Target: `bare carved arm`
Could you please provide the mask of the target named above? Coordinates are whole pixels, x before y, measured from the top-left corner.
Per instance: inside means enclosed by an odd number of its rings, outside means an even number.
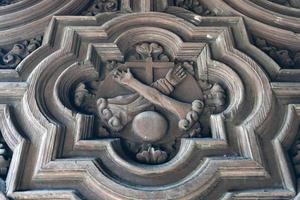
[[[137,92],[146,99],[152,103],[168,110],[174,113],[181,119],[185,118],[187,114],[191,109],[191,105],[177,101],[163,94],[156,89],[146,85],[135,79],[130,71],[129,67],[126,71],[122,71],[116,70],[114,73],[114,79],[121,84],[126,86],[129,87]]]

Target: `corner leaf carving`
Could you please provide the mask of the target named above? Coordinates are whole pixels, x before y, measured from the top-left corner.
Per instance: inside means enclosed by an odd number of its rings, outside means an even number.
[[[268,55],[275,61],[283,68],[292,68],[297,69],[295,68],[300,68],[300,53],[299,51],[295,51],[297,52],[284,48],[278,47],[270,43],[266,40],[258,37],[253,36],[255,46],[256,46],[263,51]]]
[[[5,6],[13,4],[18,2],[21,0],[1,0],[0,2],[0,6]]]
[[[38,36],[38,37],[15,44],[13,46],[10,50],[6,50],[3,48],[1,49],[0,47],[0,68],[5,69],[12,69],[16,67],[22,60],[39,47],[41,46],[42,40],[42,36]]]
[[[12,154],[10,150],[6,144],[2,136],[0,138],[0,191],[4,192],[5,190],[5,184],[6,176],[8,171],[9,165],[10,167],[10,162]]]
[[[80,14],[82,15],[89,16],[94,16],[100,13],[107,12],[114,12],[118,10],[119,10],[119,0],[93,0],[91,5],[84,11]]]
[[[289,7],[298,8],[300,8],[300,2],[297,0],[269,0],[269,1],[282,5]]]
[[[202,4],[200,0],[176,0],[176,6],[181,7],[185,9],[189,10],[197,14],[204,16],[214,16],[215,14],[205,6]]]

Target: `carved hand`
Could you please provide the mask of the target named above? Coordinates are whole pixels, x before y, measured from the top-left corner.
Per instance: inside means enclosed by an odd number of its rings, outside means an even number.
[[[127,71],[124,71],[116,70],[113,72],[113,76],[114,80],[115,80],[119,83],[123,85],[129,85],[129,84],[134,78],[131,72],[130,73],[130,69],[128,67]]]
[[[183,79],[185,79],[187,75],[184,68],[180,65],[178,67],[170,69],[166,76],[166,79],[174,86],[178,85]]]

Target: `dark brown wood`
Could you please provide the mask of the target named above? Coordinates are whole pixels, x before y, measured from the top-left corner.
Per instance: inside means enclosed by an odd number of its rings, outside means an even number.
[[[300,12],[298,0],[62,0],[5,0],[0,3],[0,199],[54,199],[117,199],[121,200],[130,199],[203,199],[208,200],[223,199],[299,199],[300,166],[299,146],[300,104]]]

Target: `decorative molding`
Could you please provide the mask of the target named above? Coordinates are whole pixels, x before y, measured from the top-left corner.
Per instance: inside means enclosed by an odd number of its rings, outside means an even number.
[[[235,1],[227,0],[213,0],[211,1],[199,0],[201,6],[208,9],[212,13],[218,16],[238,16],[243,17],[248,31],[253,37],[262,39],[267,41],[267,45],[272,46],[276,48],[275,53],[272,53],[271,59],[267,58],[262,58],[256,55],[252,55],[252,58],[256,60],[261,66],[267,66],[266,63],[270,65],[265,69],[273,81],[300,81],[300,72],[297,65],[297,59],[300,45],[299,32],[300,32],[299,21],[300,14],[298,9],[279,5],[270,1],[260,0]],[[178,16],[186,16],[190,15],[190,20],[192,18],[191,14],[170,7],[166,12],[172,13]],[[196,15],[191,21],[197,23],[203,19]],[[197,6],[193,6],[187,9],[197,14],[193,9]],[[186,4],[192,5],[194,1],[182,1],[185,2],[189,2]],[[196,4],[198,5],[198,0]]]
[[[228,17],[203,18],[200,22],[189,22],[194,15],[186,15],[181,18],[168,14],[147,12],[117,15],[113,13],[105,13],[92,17],[54,17],[44,38],[44,45],[29,56],[17,67],[21,77],[29,76],[29,87],[22,101],[22,114],[17,115],[23,133],[33,139],[30,145],[41,144],[36,152],[31,152],[25,156],[38,170],[34,172],[32,168],[24,167],[29,179],[28,185],[38,184],[43,189],[55,190],[61,187],[60,183],[64,180],[64,188],[77,191],[85,198],[89,199],[105,197],[109,194],[113,198],[135,198],[141,195],[145,198],[164,198],[167,193],[170,198],[182,198],[189,199],[198,198],[217,199],[228,193],[209,192],[210,190],[219,191],[221,186],[215,183],[224,181],[233,190],[239,190],[243,195],[248,190],[266,188],[271,190],[260,195],[273,199],[279,195],[283,199],[293,198],[295,189],[291,183],[290,173],[283,166],[286,162],[280,153],[282,141],[274,142],[275,152],[267,150],[265,144],[281,130],[280,126],[285,122],[283,115],[277,115],[281,111],[287,112],[281,104],[277,104],[269,80],[257,63],[246,54],[268,57],[250,44],[243,22],[240,18]],[[177,101],[181,100],[192,104],[196,97],[189,97],[182,89],[172,94],[173,81],[167,76],[169,69],[159,73],[146,73],[142,70],[146,65],[158,67],[166,65],[187,79],[190,87],[197,82],[200,86],[214,91],[210,94],[204,92],[203,97],[224,97],[224,88],[227,101],[224,109],[222,101],[213,98],[213,107],[217,112],[211,111],[209,119],[200,119],[201,125],[210,125],[210,133],[203,138],[192,135],[179,139],[179,143],[170,142],[167,148],[177,148],[167,162],[163,162],[168,153],[154,142],[161,139],[143,137],[148,131],[136,128],[132,129],[138,139],[133,141],[147,141],[154,144],[138,152],[138,158],[128,157],[129,148],[125,141],[133,138],[125,126],[115,126],[131,120],[129,116],[121,120],[110,120],[119,110],[111,106],[119,100],[102,100],[111,97],[128,94],[123,86],[131,88],[155,105],[156,102],[132,84],[126,85],[124,78],[133,77],[148,87],[154,87],[153,80],[167,79],[155,85],[159,91]],[[156,109],[146,110],[147,117],[157,117],[149,113],[155,111],[166,117],[168,122],[174,122],[172,133],[179,130],[177,115],[192,119],[199,106],[183,114],[168,114],[159,107],[169,110],[171,104],[167,106],[156,105]],[[25,193],[17,190],[9,195],[19,200],[24,196],[34,197],[35,191]],[[98,127],[99,119],[107,119],[107,125]],[[240,180],[243,182],[242,188],[235,188],[235,183]],[[75,179],[84,185],[75,188],[73,184]],[[188,186],[190,193],[176,193],[175,190],[185,191]],[[158,189],[167,184],[173,186],[168,189]],[[157,189],[148,192],[143,189],[149,187]],[[249,192],[249,195],[261,197],[258,193]],[[220,103],[222,109],[218,110],[214,103]],[[106,89],[109,85],[114,85],[114,90]],[[282,183],[280,189],[278,184],[273,186],[273,182]],[[135,187],[123,187],[124,183]],[[36,57],[41,59],[33,64]],[[197,94],[197,86],[192,94]],[[278,168],[268,167],[277,164]],[[281,176],[272,176],[275,174],[284,174]],[[261,183],[257,188],[257,179]],[[205,106],[210,101],[203,101]],[[143,120],[143,115],[136,120]],[[233,44],[244,44],[237,47]],[[107,79],[108,83],[100,83]],[[276,193],[275,188],[281,190]]]
[[[8,6],[0,6],[0,18],[5,19],[0,22],[0,46],[2,47],[6,45],[13,44],[17,42],[30,39],[43,34],[46,27],[50,21],[52,16],[57,15],[74,15],[82,11],[91,0],[71,0],[53,1],[43,0],[39,1],[35,0],[32,1],[28,0],[24,0],[17,3],[12,4]]]
[[[3,185],[0,197],[18,200],[27,199],[221,199],[299,199],[299,155],[300,91],[298,81],[300,81],[298,40],[296,36],[298,25],[297,9],[262,0],[233,1],[229,0],[179,0],[175,1],[143,0],[99,0],[95,1],[67,0],[49,2],[24,0],[12,5],[0,7],[0,16],[13,17],[8,14],[10,9],[23,13],[26,24],[22,18],[23,27],[11,19],[4,23],[12,29],[3,30],[0,21],[0,43],[3,48],[0,62],[5,69],[0,69],[0,130],[5,149],[10,149],[8,159],[10,163],[4,162]],[[36,34],[29,34],[29,27],[42,33],[51,18],[42,40],[34,38]],[[13,29],[24,30],[25,34],[19,37],[13,34]],[[26,15],[25,9],[33,10],[33,19]],[[55,13],[86,16],[51,16]],[[9,37],[3,40],[5,30]],[[278,21],[270,20],[271,14]],[[285,45],[283,32],[287,34]]]

